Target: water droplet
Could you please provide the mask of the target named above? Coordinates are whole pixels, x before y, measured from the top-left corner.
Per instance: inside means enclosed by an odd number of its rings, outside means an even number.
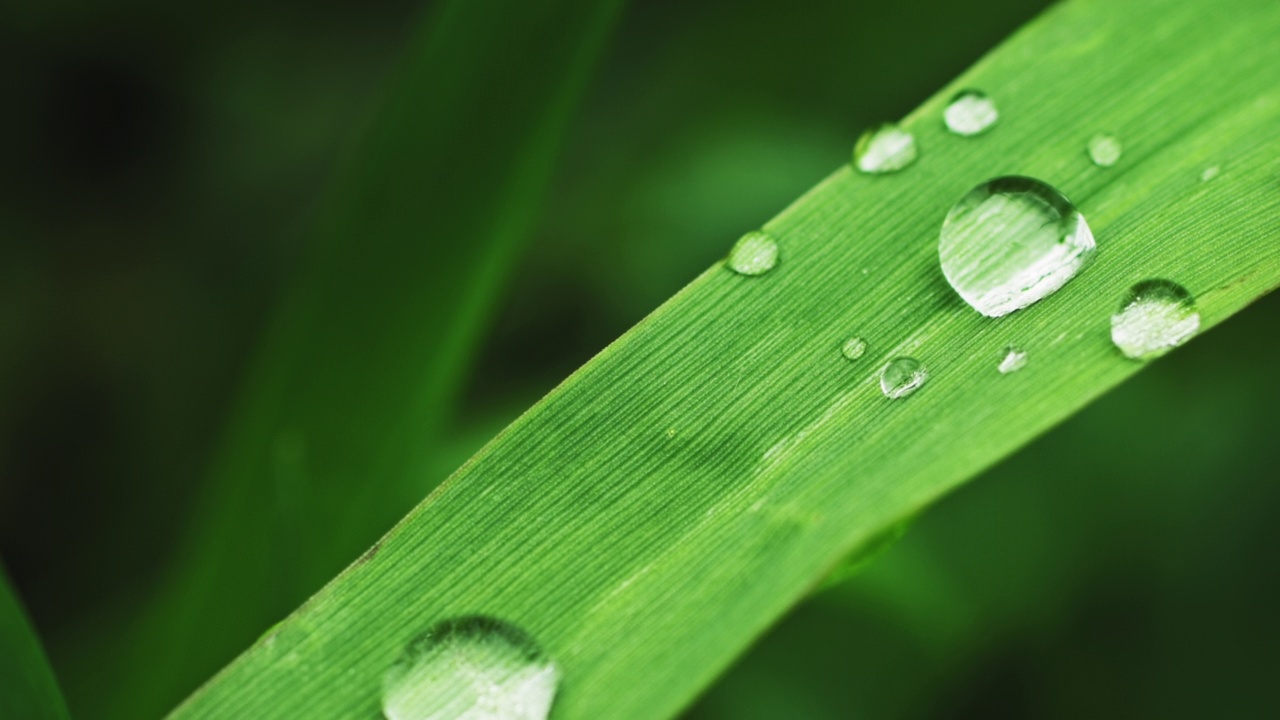
[[[559,669],[524,632],[506,623],[488,617],[470,616],[442,622],[412,641],[384,676],[382,704],[384,716],[389,720],[544,720],[548,715],[559,681]]]
[[[883,394],[888,398],[897,399],[909,396],[921,387],[928,379],[927,369],[917,360],[909,357],[898,357],[888,362],[881,371],[880,384]]]
[[[884,123],[863,133],[855,145],[853,157],[855,167],[861,172],[871,174],[891,173],[905,168],[917,159],[918,153],[914,136],[894,123]]]
[[[867,349],[867,343],[860,337],[851,337],[842,344],[841,351],[844,357],[849,360],[856,360],[862,357],[865,353]]]
[[[1003,358],[998,367],[998,371],[1002,374],[1010,374],[1022,369],[1027,364],[1027,353],[1012,345],[1008,345],[1005,349]]]
[[[1137,283],[1127,293],[1118,312],[1112,316],[1111,336],[1114,343],[1127,358],[1143,360],[1158,357],[1179,346],[1195,335],[1199,328],[1200,318],[1193,296],[1185,288],[1169,280],[1155,279]]]
[[[739,275],[756,276],[764,274],[776,266],[779,258],[778,246],[772,235],[762,230],[757,230],[746,233],[738,240],[731,250],[727,260],[728,267]]]
[[[1215,178],[1220,172],[1220,167],[1216,165],[1205,168],[1202,172],[1199,179],[1203,182],[1207,182]]]
[[[1095,164],[1100,167],[1111,167],[1120,159],[1122,152],[1122,144],[1116,136],[1109,134],[1097,134],[1090,139],[1087,147],[1088,155]]]
[[[1000,117],[994,101],[983,92],[975,90],[964,90],[957,94],[950,102],[944,112],[944,121],[949,131],[962,136],[975,136],[988,130]]]
[[[986,181],[968,192],[949,212],[940,231],[939,255],[942,269],[949,283],[968,304],[987,317],[999,317],[1032,304],[1057,291],[1081,270],[1095,252],[1095,240],[1083,216],[1067,198],[1047,184],[1029,177],[1009,176]]]

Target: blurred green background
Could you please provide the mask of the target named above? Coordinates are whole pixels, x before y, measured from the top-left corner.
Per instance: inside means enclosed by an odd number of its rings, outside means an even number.
[[[7,101],[0,129],[0,553],[50,652],[74,715],[94,717],[101,652],[93,638],[123,633],[176,556],[236,390],[274,305],[305,251],[301,239],[335,160],[370,113],[425,7],[409,0],[373,3],[87,3],[18,1],[0,21],[0,72]],[[859,577],[815,596],[779,625],[689,712],[695,718],[1279,717],[1280,584],[1276,428],[1280,422],[1278,298],[1269,298],[1176,353],[926,513],[901,542]],[[536,231],[504,288],[434,464],[437,482],[513,417],[718,258],[742,231],[758,226],[844,161],[861,127],[901,116],[1043,8],[1039,1],[881,3],[816,0],[806,3],[650,0],[629,6],[572,126]]]

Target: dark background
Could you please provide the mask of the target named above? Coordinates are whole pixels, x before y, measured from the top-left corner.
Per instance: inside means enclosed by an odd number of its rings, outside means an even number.
[[[77,644],[96,626],[143,602],[181,536],[233,395],[271,308],[303,249],[297,240],[340,149],[364,118],[424,9],[417,3],[101,3],[20,1],[0,21],[0,360],[0,553],[47,646],[75,713],[93,703]],[[816,597],[779,625],[690,714],[700,718],[1276,717],[1280,704],[1268,684],[1280,676],[1280,587],[1277,471],[1277,300],[1272,297],[1178,352],[928,512],[896,547],[858,578]],[[719,257],[741,231],[757,226],[844,161],[862,126],[901,116],[1039,11],[1044,3],[727,2],[633,2],[572,128],[538,232],[522,256],[473,370],[450,436],[459,459]]]

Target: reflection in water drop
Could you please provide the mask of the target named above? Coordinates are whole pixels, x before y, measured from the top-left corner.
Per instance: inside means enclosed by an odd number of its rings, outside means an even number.
[[[1009,374],[1022,369],[1027,364],[1027,353],[1013,345],[1009,345],[1005,347],[1004,356],[999,365],[997,370],[1002,374]]]
[[[757,230],[746,233],[738,240],[731,250],[726,263],[729,268],[739,274],[749,276],[761,275],[774,268],[778,261],[779,255],[778,245],[772,235],[762,230]]]
[[[1127,358],[1143,360],[1159,357],[1193,337],[1199,329],[1200,318],[1193,296],[1185,288],[1169,280],[1155,279],[1137,283],[1127,293],[1118,312],[1112,316],[1111,339]]]
[[[888,362],[881,371],[880,384],[882,392],[886,397],[893,399],[905,398],[920,388],[928,379],[927,369],[916,359],[909,357],[899,357]]]
[[[1108,134],[1099,134],[1094,136],[1089,140],[1087,148],[1088,154],[1092,161],[1099,167],[1111,167],[1119,160],[1122,154],[1122,144],[1116,136]]]
[[[559,671],[527,634],[504,622],[487,617],[471,616],[442,622],[412,641],[383,677],[382,711],[388,720],[546,720],[559,682]]]
[[[955,96],[944,111],[944,123],[951,132],[963,136],[973,136],[983,133],[992,127],[999,118],[999,113],[993,100],[981,91],[973,90],[964,90]]]
[[[860,358],[865,354],[867,347],[867,343],[860,337],[851,337],[842,344],[841,349],[842,355],[849,360],[856,360]]]
[[[853,156],[853,164],[861,172],[871,174],[881,174],[895,172],[908,166],[916,160],[918,153],[914,135],[893,123],[884,123],[863,133],[855,145]]]
[[[1052,187],[1031,177],[1011,176],[990,180],[975,187],[955,204],[946,217],[940,233],[939,254],[942,271],[953,288],[969,305],[987,317],[999,317],[1030,305],[1057,291],[1083,268],[1096,248],[1094,238],[1083,216],[1069,200]]]

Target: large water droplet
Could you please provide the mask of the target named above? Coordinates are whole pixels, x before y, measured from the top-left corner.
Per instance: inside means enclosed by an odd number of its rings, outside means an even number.
[[[856,360],[862,357],[865,353],[867,349],[867,343],[860,337],[851,337],[842,344],[841,349],[842,355],[849,360]]]
[[[1123,150],[1121,142],[1116,136],[1109,134],[1097,134],[1090,139],[1087,146],[1087,151],[1090,158],[1095,164],[1101,167],[1112,167],[1120,158]]]
[[[778,246],[772,235],[761,229],[744,234],[735,244],[731,250],[727,260],[728,267],[735,272],[743,275],[752,276],[762,275],[776,266],[779,256]]]
[[[1051,186],[1032,178],[1010,175],[982,183],[963,196],[949,212],[941,229],[939,251],[942,271],[953,288],[968,304],[987,317],[1000,317],[1038,301],[1060,289],[1086,264],[1097,246],[1083,216],[1069,200]]]
[[[559,680],[559,671],[529,636],[509,624],[487,617],[472,616],[442,622],[412,641],[384,676],[382,707],[387,720],[545,720],[552,704]]]
[[[918,155],[915,139],[911,133],[892,123],[884,123],[863,133],[855,145],[853,156],[854,165],[861,172],[871,174],[891,173],[902,169],[913,163]]]
[[[1027,364],[1027,353],[1012,344],[1005,347],[1003,358],[998,367],[998,371],[1002,374],[1009,374],[1022,369]]]
[[[988,130],[1000,117],[994,101],[979,90],[964,90],[957,94],[948,105],[944,112],[944,123],[950,131],[961,136],[975,136]]]
[[[1143,360],[1159,357],[1190,339],[1199,330],[1200,318],[1193,297],[1185,288],[1169,280],[1155,279],[1141,282],[1133,286],[1126,295],[1118,312],[1112,316],[1111,339],[1126,357]]]
[[[928,379],[927,369],[916,359],[909,357],[898,357],[888,362],[881,371],[880,380],[881,389],[886,398],[897,399],[907,397],[920,388]]]
[[[1200,175],[1200,180],[1203,182],[1207,182],[1215,178],[1220,172],[1220,167],[1216,165],[1210,166],[1204,169]]]

